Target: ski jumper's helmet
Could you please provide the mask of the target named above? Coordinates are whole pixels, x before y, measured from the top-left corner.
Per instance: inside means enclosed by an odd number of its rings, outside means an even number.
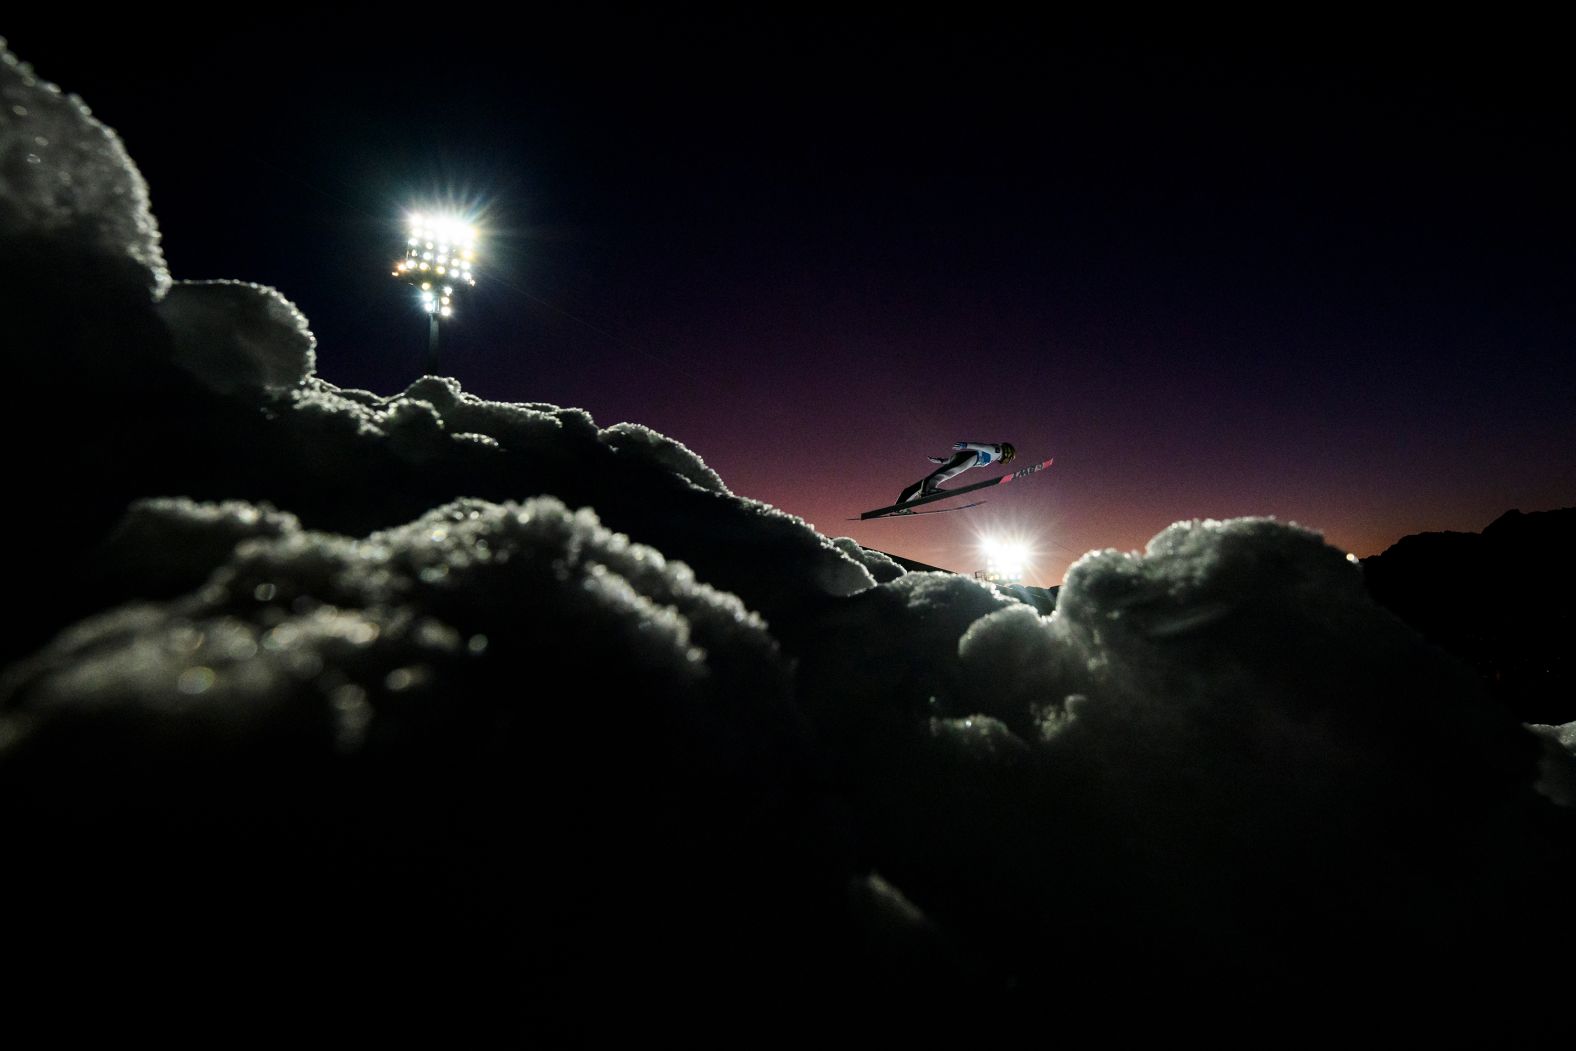
[[[1001,445],[1001,460],[1003,464],[1011,462],[1015,456],[1015,448],[1009,443],[1003,442]]]

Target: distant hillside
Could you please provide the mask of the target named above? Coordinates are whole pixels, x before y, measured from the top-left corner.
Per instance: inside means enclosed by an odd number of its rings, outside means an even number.
[[[1570,657],[1576,622],[1570,599],[1576,591],[1576,507],[1529,513],[1511,510],[1477,533],[1439,532],[1406,536],[1382,553],[1362,560],[1368,587],[1374,599],[1417,629],[1431,642],[1473,665],[1518,717],[1528,722],[1558,724],[1576,720],[1576,665]]]

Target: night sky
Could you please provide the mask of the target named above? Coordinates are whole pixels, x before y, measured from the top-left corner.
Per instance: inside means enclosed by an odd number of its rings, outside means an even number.
[[[389,395],[424,368],[426,327],[408,289],[390,278],[406,210],[446,200],[477,209],[485,233],[479,281],[445,334],[441,368],[481,397],[584,407],[603,425],[639,421],[692,447],[734,489],[872,547],[963,573],[980,568],[979,531],[1021,533],[1039,552],[1028,582],[1055,585],[1073,557],[1095,547],[1138,548],[1173,519],[1265,514],[1307,525],[1360,556],[1419,530],[1478,530],[1503,512],[1576,504],[1575,172],[1568,65],[1549,26],[1317,26],[1145,26],[1144,33],[959,14],[701,16],[575,5],[573,14],[522,8],[512,29],[456,7],[449,26],[373,14],[211,13],[166,25],[30,15],[0,25],[13,51],[116,128],[148,181],[174,278],[237,278],[275,286],[311,319],[323,379]],[[845,520],[894,498],[956,440],[1013,441],[1025,462],[1055,456],[1057,466],[967,512],[870,524]]]

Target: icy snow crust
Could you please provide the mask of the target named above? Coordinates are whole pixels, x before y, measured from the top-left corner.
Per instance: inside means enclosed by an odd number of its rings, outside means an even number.
[[[9,52],[0,38],[0,192],[0,237],[11,251],[30,241],[48,242],[120,263],[123,279],[154,295],[162,294],[168,282],[157,226],[150,210],[147,187],[115,133],[93,118],[82,100],[37,77],[30,67]]]
[[[1352,1031],[1459,1038],[1516,1031],[1569,982],[1536,951],[1570,937],[1574,726],[1527,729],[1485,699],[1475,679],[1366,598],[1358,566],[1307,530],[1262,519],[1174,524],[1140,553],[1090,552],[1071,569],[1050,617],[1005,591],[946,574],[917,573],[729,489],[695,452],[636,423],[601,428],[581,409],[484,401],[435,376],[392,396],[339,388],[314,375],[314,342],[302,316],[274,291],[237,282],[169,283],[143,183],[112,132],[8,55],[0,69],[0,267],[23,333],[12,371],[16,391],[64,391],[57,428],[7,415],[19,501],[3,539],[37,571],[17,574],[0,694],[0,803],[13,1023],[65,1017],[72,1032],[120,1032],[107,1005],[163,1004],[160,1025],[188,1036],[234,1030],[607,1047],[664,1032],[707,1047],[901,1038],[914,1044],[1044,1033],[1155,1036],[1204,1026],[1216,1042],[1288,1045]],[[52,1013],[81,997],[102,1017]]]

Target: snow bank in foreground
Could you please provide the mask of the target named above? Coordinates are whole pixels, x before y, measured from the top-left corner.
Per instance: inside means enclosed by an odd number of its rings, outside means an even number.
[[[1463,967],[1564,929],[1545,909],[1570,873],[1570,828],[1548,801],[1565,791],[1533,736],[1487,703],[1471,678],[1366,599],[1356,567],[1312,533],[1260,519],[1176,524],[1140,555],[1101,551],[1077,562],[1050,618],[969,578],[908,573],[775,626],[662,555],[545,496],[518,504],[463,500],[361,538],[313,532],[269,509],[168,500],[138,506],[116,537],[118,557],[153,577],[164,537],[218,561],[191,592],[91,617],[6,672],[0,700],[0,797],[12,843],[34,861],[9,879],[12,893],[51,906],[21,932],[34,946],[104,928],[130,944],[161,937],[246,967],[238,947],[343,934],[336,958],[395,989],[428,953],[472,959],[424,988],[436,1006],[468,986],[529,986],[500,1000],[554,1023],[597,1006],[610,983],[648,1008],[697,982],[751,1009],[779,1010],[793,980],[825,1005],[857,989],[957,990],[1008,1011],[1059,996],[1093,1004],[1113,968],[1159,999],[1224,980],[1252,992],[1259,1011],[1289,1010],[1339,962],[1357,1011],[1392,968],[1423,985],[1456,988]],[[1536,991],[1554,974],[1502,963],[1484,994]],[[109,896],[95,886],[106,851],[145,859]],[[318,899],[313,869],[364,885],[354,900]],[[200,918],[222,915],[235,942],[208,946]],[[213,873],[202,889],[170,878],[194,864]],[[466,1024],[512,1031],[502,1014],[482,1012]],[[625,1031],[607,1019],[588,1030],[611,1040]],[[608,952],[640,976],[619,979]]]
[[[150,211],[147,187],[115,133],[94,118],[82,100],[37,77],[33,70],[6,49],[0,39],[0,241],[15,250],[38,243],[120,261],[125,279],[143,288],[151,296],[161,293],[168,283],[157,225]]]
[[[27,724],[6,734],[11,741],[93,737],[102,716],[133,740],[201,750],[282,719],[282,735],[312,746],[310,727],[323,735],[315,746],[355,751],[420,699],[475,674],[471,667],[506,661],[523,677],[569,682],[587,696],[605,675],[637,689],[635,695],[605,694],[603,717],[688,721],[686,740],[724,732],[731,723],[738,735],[718,761],[741,761],[749,733],[770,731],[772,719],[751,710],[784,706],[786,668],[762,622],[736,599],[696,581],[689,569],[602,527],[588,509],[572,513],[550,497],[519,505],[461,501],[434,510],[408,525],[358,539],[302,531],[292,518],[237,504],[206,506],[170,500],[139,508],[118,536],[124,558],[148,565],[156,547],[178,538],[211,554],[241,536],[200,589],[171,603],[135,605],[82,623],[9,673],[7,720]]]

